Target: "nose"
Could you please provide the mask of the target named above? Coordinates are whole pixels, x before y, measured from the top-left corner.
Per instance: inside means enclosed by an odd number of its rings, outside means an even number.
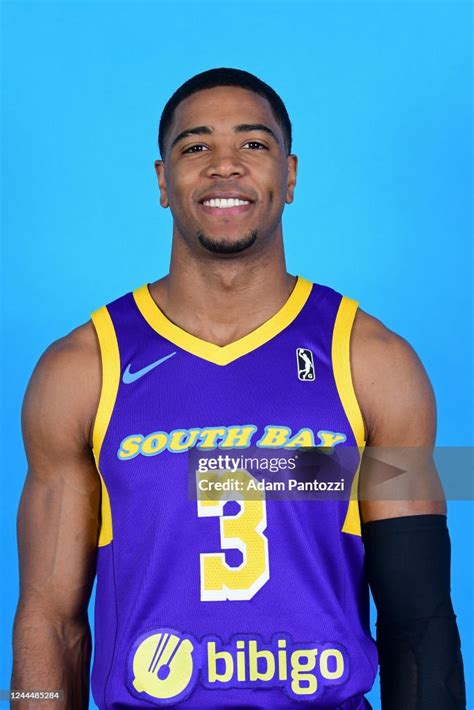
[[[244,168],[238,154],[233,150],[229,148],[227,149],[214,150],[211,159],[206,168],[206,173],[208,177],[234,177],[242,175],[244,172]]]

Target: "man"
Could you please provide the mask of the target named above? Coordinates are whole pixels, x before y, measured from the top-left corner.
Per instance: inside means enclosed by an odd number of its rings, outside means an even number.
[[[95,648],[92,688],[96,705],[109,709],[174,705],[195,708],[280,708],[308,706],[357,710],[370,707],[363,695],[371,689],[380,661],[383,708],[461,708],[465,706],[460,644],[449,593],[449,545],[445,505],[430,455],[435,435],[435,403],[426,373],[409,345],[338,292],[286,273],[281,220],[284,205],[293,202],[298,160],[291,152],[291,125],[283,102],[271,88],[247,72],[217,68],[191,78],[171,97],[162,114],[159,137],[161,160],[156,161],[161,205],[174,216],[170,274],[93,312],[91,320],[51,346],[41,358],[30,383],[24,403],[24,431],[29,470],[19,510],[21,593],[15,623],[13,688],[63,689],[68,709],[87,707],[90,647],[87,606],[96,569]],[[244,466],[196,468],[202,457],[258,450],[262,460],[276,452],[291,455],[307,449],[347,453],[344,482],[354,494],[350,499],[273,499],[265,494],[192,496],[200,490],[249,490],[258,477]],[[377,647],[369,632],[367,577],[378,608]],[[360,448],[376,451],[359,477]],[[356,501],[358,484],[365,489],[364,500]]]

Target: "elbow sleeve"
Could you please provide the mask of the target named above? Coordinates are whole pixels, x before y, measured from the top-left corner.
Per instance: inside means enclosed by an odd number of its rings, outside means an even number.
[[[416,515],[369,522],[362,526],[362,535],[365,548],[367,575],[377,609],[377,643],[379,654],[382,706],[384,710],[463,710],[466,706],[464,676],[460,640],[450,594],[450,541],[445,515]]]

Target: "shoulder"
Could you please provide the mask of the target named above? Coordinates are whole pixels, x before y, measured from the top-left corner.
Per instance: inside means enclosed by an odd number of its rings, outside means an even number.
[[[85,446],[91,443],[91,433],[100,395],[101,381],[101,362],[99,345],[92,321],[88,321],[52,343],[48,346],[39,359],[30,379],[24,399],[22,417],[25,438],[35,438],[50,431],[63,432],[63,436],[73,436],[75,440]],[[41,416],[41,426],[37,425]]]
[[[353,326],[351,337],[351,363],[354,387],[364,420],[368,443],[387,446],[428,444],[434,441],[436,427],[436,417],[434,395],[429,379],[419,357],[407,340],[389,329],[381,321],[358,308]]]

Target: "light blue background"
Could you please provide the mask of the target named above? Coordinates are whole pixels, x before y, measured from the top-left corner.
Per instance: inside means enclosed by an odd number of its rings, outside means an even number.
[[[172,221],[159,205],[153,166],[159,117],[167,97],[189,76],[213,66],[234,66],[254,72],[281,93],[294,124],[294,150],[300,158],[296,201],[285,211],[284,230],[289,271],[329,285],[360,301],[362,307],[408,339],[422,358],[436,390],[439,412],[438,445],[472,445],[472,230],[470,204],[472,185],[471,4],[451,2],[297,2],[225,3],[8,2],[3,4],[3,284],[4,344],[2,369],[4,392],[2,530],[3,560],[0,687],[9,687],[11,626],[18,590],[14,517],[26,470],[18,420],[21,401],[32,368],[46,345],[86,320],[90,310],[167,271]],[[452,587],[462,639],[466,674],[472,677],[474,649],[469,603],[473,593],[472,558],[473,502],[450,502],[449,517],[453,548]],[[369,698],[379,708],[377,686]]]

